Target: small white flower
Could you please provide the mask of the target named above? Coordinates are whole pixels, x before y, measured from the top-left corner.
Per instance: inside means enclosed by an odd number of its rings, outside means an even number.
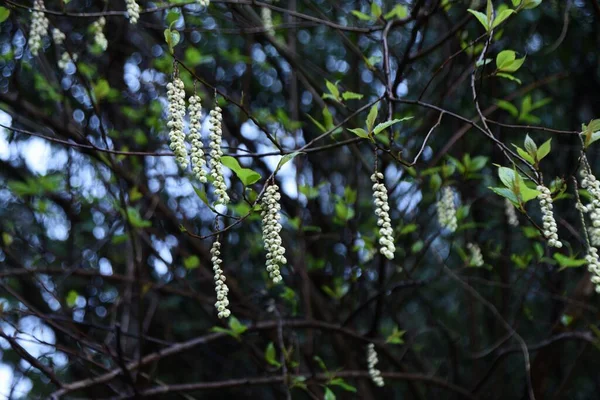
[[[222,262],[220,255],[220,243],[217,238],[213,244],[210,251],[211,255],[211,259],[213,266],[215,285],[215,289],[217,300],[215,304],[219,318],[228,318],[231,313],[228,307],[229,303],[228,298],[228,287],[226,284],[226,278],[220,266]]]
[[[200,5],[204,7],[208,7],[210,3],[210,0],[197,0],[197,3]]]
[[[375,214],[378,218],[376,223],[379,227],[379,235],[380,253],[390,260],[394,258],[395,247],[394,243],[393,230],[391,226],[391,220],[389,214],[389,210],[387,190],[385,184],[379,181],[384,179],[384,175],[380,172],[375,172],[370,178],[373,183],[373,196],[375,207]]]
[[[92,24],[91,29],[94,35],[94,43],[100,47],[104,51],[107,49],[108,43],[106,38],[103,32],[104,27],[106,23],[106,19],[104,17],[100,17],[99,19]]]
[[[52,34],[53,40],[57,46],[62,44],[64,41],[66,37],[66,35],[58,29],[56,28],[55,27],[52,31]]]
[[[447,186],[442,189],[442,194],[440,198],[437,203],[437,213],[439,224],[447,229],[452,232],[456,231],[457,227],[457,223],[456,210],[454,202],[454,193],[451,187]]]
[[[375,367],[378,362],[378,356],[373,343],[369,343],[367,347],[367,355],[368,371],[372,381],[375,385],[379,387],[383,387],[385,383],[381,374],[380,370]]]
[[[74,63],[76,62],[78,58],[78,54],[74,54],[71,58],[71,56],[67,51],[63,52],[61,58],[58,62],[58,64],[59,68],[66,72],[68,66],[70,62]]]
[[[470,258],[469,265],[477,267],[482,267],[484,264],[482,253],[480,248],[477,244],[473,243],[468,243],[466,247],[469,249],[470,253]]]
[[[201,123],[202,113],[201,100],[199,96],[194,95],[189,98],[190,129],[189,137],[192,147],[191,152],[192,170],[197,179],[202,183],[207,183],[206,171],[203,168],[206,163],[201,136]]]
[[[588,228],[591,244],[594,246],[600,246],[600,182],[591,172],[586,158],[582,161],[584,165],[580,172],[582,178],[581,183],[581,187],[589,192],[592,198],[591,202],[586,206],[580,205],[582,212],[589,212],[591,224]]]
[[[30,32],[29,39],[29,47],[32,55],[37,56],[42,45],[42,38],[46,36],[49,24],[49,22],[45,15],[45,13],[40,10],[45,10],[45,6],[43,0],[35,0],[34,3],[33,8],[41,11],[33,11],[32,16]]]
[[[221,109],[217,104],[214,109],[210,111],[210,129],[210,140],[209,145],[210,149],[210,173],[214,180],[213,184],[215,188],[215,193],[217,197],[216,203],[226,205],[230,199],[227,193],[227,187],[224,178],[220,161],[223,154],[221,147],[222,139],[222,116]]]
[[[273,36],[275,35],[275,31],[273,27],[272,13],[270,8],[266,7],[262,7],[261,10],[261,16],[264,28],[269,35]]]
[[[519,226],[519,222],[515,207],[510,200],[509,200],[505,198],[504,200],[505,206],[505,213],[507,218],[508,224],[515,227]]]
[[[273,184],[268,186],[261,200],[262,233],[265,249],[267,250],[266,261],[266,269],[270,277],[274,283],[279,283],[282,279],[280,271],[280,266],[287,263],[285,256],[285,249],[282,245],[282,241],[280,234],[282,227],[280,223],[280,206],[279,201],[281,197],[278,185]]]
[[[183,130],[184,117],[186,112],[184,83],[179,77],[175,77],[172,83],[167,83],[167,95],[169,103],[169,120],[167,124],[170,130],[169,134],[170,142],[170,147],[174,152],[176,160],[183,169],[187,168],[188,162],[188,156],[185,144],[185,134]]]
[[[543,185],[538,185],[537,190],[541,192],[538,196],[542,212],[543,226],[543,231],[544,235],[548,241],[548,245],[551,247],[561,248],[562,244],[558,238],[557,229],[557,225],[553,215],[553,207],[551,194],[549,189]]]
[[[136,1],[134,0],[125,0],[126,2],[126,6],[127,12],[129,16],[129,20],[131,24],[136,24],[139,18],[140,12],[140,8]]]

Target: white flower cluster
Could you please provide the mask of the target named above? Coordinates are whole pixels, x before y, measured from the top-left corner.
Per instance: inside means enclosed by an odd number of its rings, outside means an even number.
[[[197,0],[197,3],[200,5],[204,7],[208,7],[210,3],[210,0]]]
[[[391,227],[391,220],[389,214],[389,210],[387,190],[384,183],[379,181],[384,179],[384,175],[380,172],[375,172],[370,178],[373,183],[372,189],[375,206],[375,214],[378,218],[377,223],[379,227],[379,235],[380,253],[390,260],[394,258],[395,247],[394,243],[393,230]]]
[[[40,10],[45,10],[45,6],[43,0],[35,0],[33,7],[37,10],[41,11],[33,11],[29,39],[29,45],[32,55],[37,56],[42,45],[42,38],[47,35],[48,25],[49,27],[49,22],[45,15],[45,13]]]
[[[215,193],[217,196],[217,203],[225,205],[229,202],[230,199],[227,193],[227,187],[224,179],[220,161],[223,152],[221,148],[222,136],[222,118],[221,109],[217,104],[214,109],[210,111],[210,140],[209,147],[211,148],[210,153],[211,158],[210,165],[210,173],[214,180],[213,184],[215,188]]]
[[[369,343],[367,347],[367,355],[368,371],[372,381],[376,386],[380,387],[384,387],[384,381],[381,375],[380,370],[375,367],[378,362],[378,357],[373,343]]]
[[[271,9],[266,7],[262,7],[261,10],[261,16],[264,28],[269,35],[274,36],[275,32],[273,26],[272,14]]]
[[[139,18],[140,12],[140,8],[136,1],[134,0],[125,0],[126,2],[126,6],[127,12],[129,15],[129,20],[131,24],[136,24]]]
[[[58,29],[56,28],[55,27],[52,31],[52,34],[53,40],[57,46],[62,44],[64,41],[66,37],[66,35]]]
[[[202,113],[201,100],[198,95],[192,95],[189,99],[190,129],[190,133],[189,138],[192,146],[191,150],[192,170],[197,179],[202,183],[206,183],[207,181],[206,172],[203,167],[207,163],[204,156],[203,145],[201,138],[201,123]]]
[[[561,248],[562,244],[559,240],[557,233],[557,225],[553,215],[553,205],[550,190],[546,187],[542,185],[538,185],[537,190],[541,192],[538,196],[543,216],[543,231],[544,235],[548,241],[548,245],[551,247]]]
[[[509,200],[505,198],[504,203],[505,201],[505,213],[507,218],[508,224],[515,227],[519,226],[519,222],[515,207],[510,200]]]
[[[106,19],[104,17],[100,17],[99,19],[92,24],[91,29],[94,35],[94,43],[100,47],[104,51],[107,49],[108,43],[106,38],[103,32],[104,27],[106,23]]]
[[[468,243],[466,247],[470,252],[470,260],[469,265],[477,267],[482,267],[484,264],[482,253],[480,248],[477,244],[473,243]]]
[[[585,165],[580,172],[582,178],[581,183],[581,187],[587,190],[592,195],[592,201],[586,206],[581,205],[581,210],[584,212],[589,212],[590,214],[591,225],[588,230],[590,237],[591,244],[594,246],[600,246],[600,181],[588,170],[589,166]]]
[[[183,129],[183,123],[186,110],[185,103],[185,97],[184,82],[178,77],[174,77],[172,84],[170,81],[167,85],[167,93],[169,104],[169,110],[170,116],[167,125],[170,130],[169,136],[170,140],[170,147],[174,152],[177,161],[183,169],[187,168],[188,162],[187,155],[187,150],[185,146],[185,135]]]
[[[210,251],[212,256],[211,260],[213,264],[214,277],[215,283],[215,288],[217,300],[215,304],[219,318],[228,318],[231,313],[228,307],[229,303],[227,295],[229,290],[226,284],[226,278],[220,266],[222,260],[220,257],[220,242],[216,239]]]
[[[282,245],[282,240],[279,234],[282,228],[280,221],[280,206],[279,201],[281,197],[278,185],[272,183],[266,190],[261,202],[262,231],[264,244],[267,251],[266,260],[266,269],[274,283],[279,283],[282,279],[280,272],[280,266],[287,263],[285,256],[285,249]]]
[[[596,292],[600,294],[600,261],[598,255],[598,250],[594,247],[589,247],[588,254],[584,257],[588,263],[588,269],[591,274],[591,280],[595,287]]]
[[[76,63],[74,62],[76,62],[78,58],[77,54],[74,54],[71,58],[71,56],[68,52],[64,51],[62,54],[61,58],[58,62],[58,64],[59,68],[66,72],[67,67],[70,62]]]
[[[457,227],[457,223],[456,210],[454,202],[454,193],[451,187],[447,186],[442,189],[442,194],[440,198],[437,203],[437,214],[439,223],[442,227],[446,227],[448,229],[452,232],[456,231]]]

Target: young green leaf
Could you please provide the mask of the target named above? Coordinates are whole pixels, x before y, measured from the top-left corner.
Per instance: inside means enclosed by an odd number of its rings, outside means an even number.
[[[373,130],[374,124],[378,114],[378,105],[374,104],[371,108],[367,117],[367,130],[370,134]]]
[[[478,11],[470,9],[467,10],[467,11],[474,15],[483,26],[487,32],[488,30],[489,32],[489,26],[488,19],[486,15]]]
[[[382,10],[380,6],[374,1],[371,4],[371,14],[374,20],[380,17],[382,13]]]
[[[537,155],[538,148],[534,141],[532,140],[528,134],[527,133],[524,143],[525,148],[529,155],[530,155],[535,158]]]
[[[356,17],[361,20],[366,21],[370,21],[372,18],[368,15],[357,10],[352,10],[351,13]]]
[[[261,175],[257,172],[251,169],[241,167],[237,160],[235,158],[228,156],[223,156],[221,159],[221,163],[225,166],[233,171],[238,177],[244,186],[249,186],[257,182],[261,179]]]
[[[499,13],[493,21],[492,25],[492,29],[496,28],[498,26],[503,22],[511,15],[515,13],[515,11],[511,9],[505,9]]]
[[[353,129],[348,129],[349,131],[362,138],[369,138],[369,134],[362,128],[351,128]]]
[[[510,74],[506,73],[496,73],[496,76],[511,80],[516,82],[519,84],[523,83],[521,81],[521,80],[515,77]]]
[[[306,154],[303,152],[298,151],[283,156],[280,160],[277,166],[276,171],[277,171],[287,163],[297,156],[301,154]]]
[[[265,350],[265,355],[264,353],[265,360],[268,363],[278,368],[281,367],[281,363],[276,360],[276,353],[274,345],[271,341],[270,341]]]
[[[8,18],[10,14],[10,10],[4,7],[0,7],[0,23],[4,22]]]
[[[339,90],[336,85],[332,83],[328,80],[325,81],[326,85],[326,86],[330,92],[333,99],[338,100],[340,99],[340,95]]]
[[[336,400],[336,396],[335,395],[331,389],[327,387],[325,387],[324,400]]]
[[[551,140],[553,139],[549,139],[540,146],[537,151],[537,160],[540,161],[550,153],[551,147]]]
[[[511,116],[516,117],[519,115],[519,112],[516,106],[515,106],[511,103],[507,101],[498,99],[500,100],[495,101],[496,105],[500,108],[508,112]]]
[[[387,128],[399,122],[410,119],[413,117],[407,117],[400,119],[396,119],[384,122],[377,125],[373,130],[373,134],[376,135],[380,133]]]
[[[344,100],[349,100],[358,99],[362,99],[364,96],[361,94],[353,92],[347,91],[342,94],[343,101]]]

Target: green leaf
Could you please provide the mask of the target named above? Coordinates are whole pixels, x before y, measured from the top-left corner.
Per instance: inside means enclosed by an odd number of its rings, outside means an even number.
[[[128,207],[127,210],[127,216],[129,221],[134,228],[144,228],[152,226],[151,222],[143,219],[140,215],[138,210],[137,209],[132,207]]]
[[[328,385],[333,385],[338,386],[349,392],[355,392],[358,390],[353,386],[352,386],[345,382],[343,378],[333,378],[335,379],[331,379],[328,383]]]
[[[474,15],[479,21],[482,24],[486,31],[490,30],[489,29],[488,19],[486,15],[478,11],[470,9],[467,10],[467,11]]]
[[[511,15],[515,13],[515,11],[511,9],[505,9],[499,13],[493,21],[492,28],[492,29],[495,28],[503,22]]]
[[[375,20],[376,19],[380,17],[382,13],[382,9],[381,8],[374,0],[371,4],[371,13]]]
[[[323,124],[322,124],[314,118],[309,114],[306,114],[307,117],[323,132],[326,132],[327,130]]]
[[[188,270],[192,270],[198,268],[200,265],[200,260],[198,256],[194,255],[187,257],[184,260],[184,267]]]
[[[165,41],[169,48],[170,53],[173,53],[173,48],[179,43],[180,39],[180,34],[178,31],[174,31],[169,28],[168,28],[164,30],[164,35]]]
[[[399,4],[397,4],[392,10],[385,14],[384,18],[387,20],[388,19],[395,18],[393,17],[400,19],[406,18],[408,15],[408,9],[405,5]]]
[[[368,15],[357,10],[352,10],[351,13],[356,17],[361,20],[366,21],[370,21],[372,18]]]
[[[578,259],[574,257],[570,257],[559,253],[554,253],[553,258],[558,262],[560,266],[559,271],[561,271],[567,268],[574,268],[583,266],[587,264],[587,261],[584,259]]]
[[[232,170],[238,177],[244,186],[249,186],[257,182],[261,179],[261,175],[257,172],[251,169],[241,167],[237,160],[235,158],[228,156],[223,156],[221,159],[221,163],[225,166]]]
[[[335,395],[331,389],[327,387],[325,387],[324,400],[336,400],[336,396]]]
[[[511,50],[504,50],[499,53],[498,54],[496,58],[496,63],[497,69],[501,70],[506,67],[507,67],[512,64],[516,57],[516,55],[515,51]]]
[[[66,299],[66,303],[68,307],[73,308],[76,304],[77,299],[79,295],[77,291],[73,290],[70,290],[67,295]]]
[[[373,130],[373,127],[378,114],[378,104],[374,104],[371,108],[367,117],[367,130],[370,134]]]
[[[511,116],[516,117],[518,117],[519,113],[519,112],[516,106],[515,106],[511,103],[507,101],[498,99],[500,100],[495,101],[496,105],[500,108],[508,112]]]
[[[516,178],[516,174],[514,170],[510,168],[504,167],[500,167],[498,170],[498,175],[502,183],[508,188],[512,190],[514,189],[515,185]]]
[[[531,155],[521,148],[517,146],[515,146],[519,155],[529,163],[533,165],[534,163],[535,165],[535,159]]]
[[[397,326],[394,326],[392,333],[386,338],[386,343],[395,344],[403,344],[404,342],[403,336],[405,335],[406,331],[402,330],[399,330]]]
[[[276,353],[274,345],[271,341],[269,343],[266,348],[264,357],[265,357],[266,362],[278,368],[281,367],[281,363],[276,360]]]
[[[535,8],[541,4],[542,2],[542,0],[523,0],[523,4],[522,5],[523,9],[531,9]]]
[[[533,156],[534,158],[537,154],[538,149],[536,144],[535,143],[530,137],[527,133],[524,143],[525,148],[529,155]]]
[[[277,166],[276,171],[277,171],[287,163],[297,156],[301,154],[306,154],[303,152],[297,151],[292,153],[284,155],[280,160]]]
[[[505,73],[497,73],[496,76],[511,80],[516,82],[519,84],[523,83],[521,81],[521,80],[509,74]]]
[[[512,2],[513,7],[518,7],[520,5],[521,1],[522,0],[511,0]]]
[[[390,126],[403,121],[408,120],[414,118],[412,117],[403,117],[405,118],[391,120],[378,124],[373,130],[373,134],[376,135],[380,133],[384,130]]]
[[[107,81],[103,79],[99,79],[93,86],[93,90],[94,96],[97,101],[99,101],[106,97],[109,93],[111,89],[109,85],[108,81]]]
[[[344,100],[361,99],[365,96],[361,95],[363,94],[347,91],[342,94],[343,101]]]
[[[4,7],[0,7],[0,23],[4,22],[8,18],[10,14],[10,10]]]
[[[238,336],[245,332],[248,328],[243,324],[236,318],[236,317],[232,316],[229,319],[229,326],[232,331]]]
[[[348,129],[349,131],[362,138],[369,138],[369,134],[362,128],[351,128],[353,129]]]
[[[486,13],[487,22],[488,21],[492,21],[494,17],[494,12],[493,5],[491,0],[487,0]]]
[[[418,226],[415,224],[409,224],[405,226],[400,230],[399,234],[402,235],[408,234],[414,232],[418,229]]]
[[[327,87],[331,94],[335,99],[339,99],[340,97],[339,89],[338,89],[336,85],[327,80],[325,82]]]
[[[511,201],[511,203],[517,207],[519,206],[519,201],[515,193],[511,190],[507,188],[491,187],[488,188],[498,195],[502,197],[506,198]]]
[[[470,171],[478,171],[484,168],[488,160],[488,157],[482,156],[478,156],[474,158],[473,158],[467,169]]]
[[[549,139],[541,145],[537,151],[537,157],[538,161],[540,161],[550,153],[551,149],[551,140],[553,139]]]
[[[208,197],[204,187],[202,187],[198,188],[194,186],[193,188],[197,195],[203,202],[206,205],[213,211],[215,211],[208,199]]]

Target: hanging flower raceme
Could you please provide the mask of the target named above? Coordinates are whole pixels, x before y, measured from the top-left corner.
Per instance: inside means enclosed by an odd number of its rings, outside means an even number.
[[[53,40],[56,46],[58,46],[62,44],[66,38],[66,35],[58,29],[56,28],[55,27],[52,31],[52,34]]]
[[[550,190],[543,185],[538,185],[537,190],[541,192],[538,196],[542,213],[543,225],[543,231],[544,235],[548,241],[548,245],[551,247],[561,248],[562,244],[559,240],[557,232],[557,225],[553,215],[553,205]]]
[[[477,267],[482,267],[484,264],[482,253],[480,248],[477,244],[473,243],[468,243],[466,247],[470,252],[470,260],[469,265]]]
[[[32,16],[30,32],[29,39],[29,45],[30,51],[32,55],[37,56],[42,45],[42,38],[47,35],[48,25],[49,27],[49,22],[44,13],[45,7],[43,0],[35,0],[33,6],[36,11],[33,11]]]
[[[127,12],[129,16],[129,20],[131,24],[136,24],[139,18],[140,12],[140,8],[136,1],[134,0],[126,0],[126,6]]]
[[[187,168],[188,162],[188,158],[187,150],[185,146],[185,135],[183,129],[184,116],[186,111],[185,102],[185,93],[183,81],[176,75],[178,71],[175,71],[175,76],[172,83],[167,83],[167,93],[169,104],[169,120],[167,124],[170,130],[169,134],[170,142],[170,147],[174,152],[176,160],[183,169]]]
[[[231,313],[228,307],[229,303],[228,298],[228,287],[226,284],[226,278],[220,265],[223,261],[220,257],[220,243],[218,239],[216,239],[210,251],[211,255],[211,259],[213,266],[216,296],[217,300],[215,304],[219,318],[228,318]]]
[[[203,168],[206,163],[203,148],[203,144],[201,138],[201,123],[202,113],[201,100],[198,95],[194,95],[189,98],[190,131],[189,138],[192,146],[191,150],[192,170],[197,179],[202,183],[207,183],[206,171]]]
[[[380,253],[390,260],[394,258],[395,247],[394,243],[393,230],[391,227],[391,220],[389,214],[389,210],[387,190],[384,183],[379,181],[384,179],[382,172],[375,172],[370,178],[373,183],[373,195],[375,207],[375,214],[377,217],[377,224],[379,227],[379,235]]]
[[[376,368],[378,361],[378,357],[373,343],[369,343],[367,347],[367,357],[368,371],[372,381],[376,386],[380,387],[384,387],[384,381],[382,376],[380,370]]]
[[[227,193],[227,187],[224,178],[220,161],[223,154],[221,147],[222,139],[222,116],[221,109],[217,104],[214,109],[210,111],[210,141],[209,145],[210,149],[210,173],[213,179],[213,184],[215,188],[215,193],[217,197],[216,203],[226,205],[230,199]]]
[[[262,7],[261,10],[261,16],[264,28],[269,35],[274,36],[275,32],[273,26],[272,13],[270,8],[266,7]]]
[[[106,38],[103,32],[104,27],[106,23],[106,19],[104,17],[100,17],[99,19],[94,22],[91,26],[91,30],[94,35],[94,43],[103,51],[107,50],[108,43]]]
[[[75,63],[77,60],[77,55],[73,55],[73,58],[67,51],[63,51],[61,57],[58,61],[58,67],[64,71],[66,71],[67,66],[71,62]],[[66,37],[66,35],[55,27],[52,31],[53,40],[56,46],[63,44]]]
[[[266,269],[270,277],[274,283],[279,283],[282,279],[280,271],[280,266],[287,263],[285,256],[285,249],[282,245],[282,241],[280,234],[282,227],[280,223],[280,206],[279,201],[281,197],[278,185],[272,183],[266,190],[261,201],[262,232],[264,244],[267,251],[266,260]]]
[[[597,249],[594,247],[589,247],[588,252],[585,258],[588,263],[588,269],[591,274],[591,280],[595,287],[596,292],[600,294],[600,262]]]
[[[456,210],[454,203],[454,193],[451,187],[447,186],[442,189],[442,194],[440,198],[437,203],[437,213],[439,224],[452,232],[456,231],[457,227],[457,223]]]
[[[589,165],[585,159],[583,162],[584,165],[580,172],[582,178],[581,183],[581,187],[587,190],[593,198],[587,206],[581,206],[582,211],[590,213],[591,226],[588,229],[592,246],[600,246],[600,183],[589,169]]]
[[[515,227],[519,226],[519,222],[515,207],[510,200],[509,200],[505,198],[504,200],[505,206],[505,213],[507,218],[508,224]]]

